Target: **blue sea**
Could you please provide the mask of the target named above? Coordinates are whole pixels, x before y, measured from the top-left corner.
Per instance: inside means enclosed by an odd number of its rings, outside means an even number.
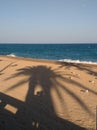
[[[0,55],[4,55],[16,57],[34,58],[41,59],[56,60],[68,62],[79,62],[92,63],[96,63],[97,65],[97,44],[90,43],[88,44],[0,44]]]

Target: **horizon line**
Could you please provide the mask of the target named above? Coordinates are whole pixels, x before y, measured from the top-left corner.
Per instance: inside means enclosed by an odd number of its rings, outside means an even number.
[[[17,42],[0,42],[0,44],[97,44],[97,42],[66,42],[62,43],[64,42],[60,43],[61,42],[56,43],[52,42],[53,43],[49,42],[51,43],[47,42],[45,42],[41,43],[43,42],[39,43],[38,42],[36,43],[32,42],[34,43],[30,42],[31,43],[27,42],[29,43]]]

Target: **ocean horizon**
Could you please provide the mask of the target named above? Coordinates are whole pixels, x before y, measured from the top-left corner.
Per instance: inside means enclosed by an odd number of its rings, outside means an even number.
[[[86,63],[92,63],[97,64],[97,43],[70,43],[66,44],[62,43],[52,43],[54,44],[48,43],[32,43],[34,44],[28,43],[13,43],[15,44],[9,43],[0,43],[0,55],[10,56],[15,57],[20,57],[31,58],[40,59],[55,60],[67,62],[74,62],[81,63],[79,62]]]

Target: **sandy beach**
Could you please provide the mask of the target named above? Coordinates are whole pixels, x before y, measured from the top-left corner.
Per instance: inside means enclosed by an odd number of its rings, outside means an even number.
[[[0,130],[12,130],[10,129],[19,130],[75,130],[96,130],[96,117],[97,95],[97,65],[90,64],[74,63],[70,63],[54,61],[43,60],[12,57],[4,56],[0,56]]]

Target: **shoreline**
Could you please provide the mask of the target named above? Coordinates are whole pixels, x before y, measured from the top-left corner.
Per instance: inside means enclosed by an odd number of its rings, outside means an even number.
[[[48,62],[57,63],[61,64],[59,63],[64,63],[77,64],[81,64],[86,65],[84,64],[89,65],[97,65],[97,62],[87,61],[73,60],[67,59],[63,60],[65,59],[61,60],[58,60],[46,59],[33,58],[29,57],[20,57],[16,56],[4,55],[0,55],[0,57],[5,57],[6,59],[6,57],[14,59],[20,59],[18,60],[22,59],[21,60],[33,61],[44,62]]]
[[[1,56],[0,54],[0,103],[2,107],[0,114],[1,114],[0,121],[6,123],[1,124],[2,128],[6,127],[10,129],[10,123],[12,126],[16,126],[16,130],[20,127],[23,129],[27,129],[38,128],[45,130],[44,128],[48,127],[48,128],[52,127],[57,130],[63,130],[68,127],[68,130],[72,128],[82,130],[96,130],[96,121],[95,116],[96,118],[97,92],[97,65],[93,64],[71,63],[57,61],[51,60],[35,59],[29,58],[15,57]],[[44,126],[45,123],[48,126]],[[11,120],[14,118],[16,120]],[[7,126],[5,125],[7,122]]]

